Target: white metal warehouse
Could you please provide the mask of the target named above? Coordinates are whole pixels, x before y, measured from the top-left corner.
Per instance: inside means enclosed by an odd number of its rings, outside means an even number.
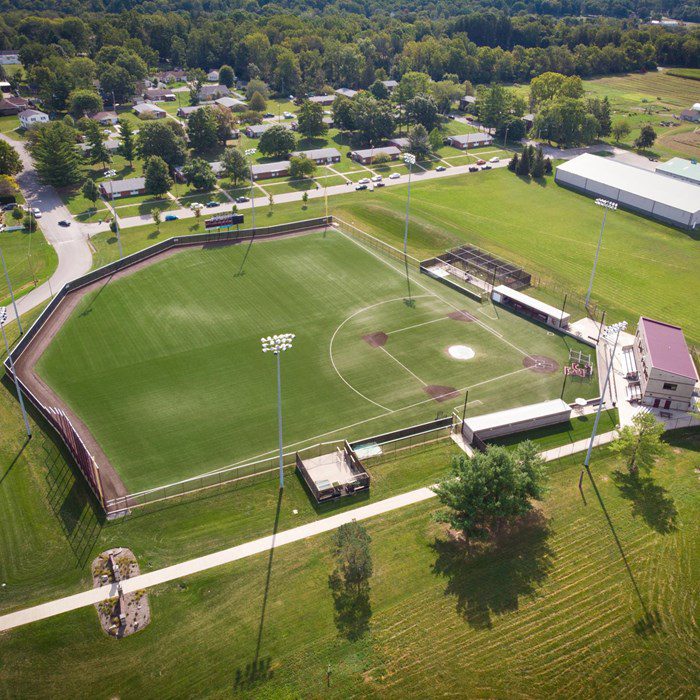
[[[700,223],[700,187],[692,184],[649,171],[617,162],[611,159],[584,153],[557,167],[555,180],[558,184],[595,197],[603,197],[618,203],[620,207],[631,210],[676,226],[693,229]]]

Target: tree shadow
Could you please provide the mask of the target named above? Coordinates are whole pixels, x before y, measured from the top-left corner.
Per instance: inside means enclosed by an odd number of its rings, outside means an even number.
[[[668,491],[651,477],[618,470],[613,473],[613,480],[623,498],[632,502],[632,517],[641,517],[648,526],[660,534],[667,534],[676,530],[677,512],[673,498],[669,496]]]
[[[349,586],[337,572],[333,572],[329,577],[329,587],[331,591],[334,603],[334,621],[339,634],[350,641],[356,641],[365,635],[369,630],[369,624],[372,614],[370,599],[370,587],[368,582],[364,582],[357,587]]]
[[[266,681],[272,678],[273,674],[271,667],[271,656],[249,662],[244,668],[236,669],[232,689],[234,693],[244,692],[250,690],[258,684]]]
[[[533,511],[514,526],[502,532],[497,539],[486,543],[466,543],[455,538],[437,539],[431,546],[437,555],[432,572],[448,579],[444,595],[456,597],[456,610],[473,629],[488,629],[493,626],[492,617],[517,610],[521,597],[532,596],[547,578],[553,565],[554,554],[549,544],[550,529],[544,516],[538,511]]]

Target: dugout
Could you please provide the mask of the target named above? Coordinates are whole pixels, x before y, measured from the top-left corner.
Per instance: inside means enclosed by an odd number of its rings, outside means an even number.
[[[572,408],[561,399],[556,399],[491,413],[467,418],[462,423],[462,434],[469,444],[481,444],[487,440],[560,423],[570,420]]]
[[[570,314],[512,288],[500,284],[492,290],[491,297],[493,301],[535,320],[558,329],[566,329],[570,321]]]

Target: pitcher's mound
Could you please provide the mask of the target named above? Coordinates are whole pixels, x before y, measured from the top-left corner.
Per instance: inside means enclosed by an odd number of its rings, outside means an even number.
[[[453,399],[459,396],[459,393],[456,388],[448,386],[434,385],[426,385],[423,389],[430,397],[439,402],[441,402]]]
[[[448,318],[458,321],[466,322],[470,323],[476,320],[474,316],[465,311],[455,311],[448,314]]]
[[[383,347],[386,343],[388,339],[388,335],[383,332],[377,332],[362,336],[363,340],[373,347]]]
[[[542,355],[534,355],[523,358],[523,366],[534,372],[543,373],[554,373],[559,369],[559,365],[556,360]]]
[[[453,358],[459,360],[468,360],[472,359],[476,355],[472,348],[464,345],[453,345],[448,348],[448,354]]]

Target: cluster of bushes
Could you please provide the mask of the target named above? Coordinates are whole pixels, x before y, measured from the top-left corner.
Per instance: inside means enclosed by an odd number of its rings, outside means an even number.
[[[522,154],[515,154],[508,165],[508,170],[515,173],[520,176],[539,178],[553,174],[553,168],[552,159],[544,157],[542,148],[529,145],[524,148]]]

